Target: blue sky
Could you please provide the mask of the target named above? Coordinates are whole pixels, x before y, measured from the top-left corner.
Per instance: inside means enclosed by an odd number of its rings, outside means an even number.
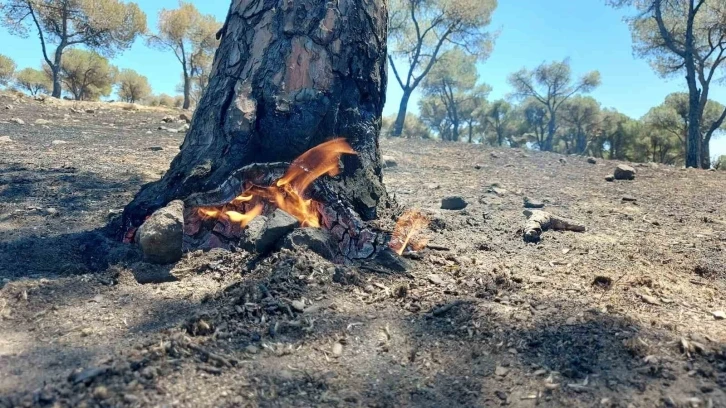
[[[578,75],[593,70],[600,70],[603,84],[592,94],[605,107],[614,108],[634,118],[639,118],[652,107],[661,103],[668,93],[685,90],[685,80],[681,77],[666,79],[659,78],[645,61],[633,57],[630,34],[626,25],[622,20],[623,12],[606,7],[603,0],[500,0],[492,21],[492,29],[501,31],[490,59],[479,65],[480,79],[493,87],[491,98],[505,97],[511,90],[506,81],[509,74],[523,67],[532,68],[543,62],[570,58],[574,74]],[[131,49],[114,59],[113,63],[121,68],[131,68],[147,76],[155,91],[173,94],[180,79],[180,68],[173,54],[150,49],[138,40]],[[39,42],[34,33],[27,39],[12,36],[0,27],[0,52],[14,58],[19,67],[38,66],[42,57]],[[154,29],[158,11],[163,8],[176,8],[177,0],[136,0],[149,16],[149,27]],[[229,0],[192,0],[202,12],[213,14],[222,22],[229,7]],[[396,114],[401,94],[397,83],[390,77],[385,114]],[[711,91],[712,98],[726,104],[726,84],[716,84]],[[726,135],[712,142],[712,154],[726,154]],[[409,105],[410,110],[417,111],[415,97]]]

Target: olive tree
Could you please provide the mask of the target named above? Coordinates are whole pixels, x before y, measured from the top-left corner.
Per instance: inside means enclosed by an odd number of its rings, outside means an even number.
[[[82,45],[104,56],[111,57],[131,46],[138,35],[146,32],[146,16],[136,3],[126,3],[120,0],[0,0],[0,21],[13,33],[27,38],[31,29],[36,30],[40,40],[43,57],[49,68],[53,83],[52,96],[57,98],[61,96],[62,89],[60,75],[62,58],[66,50],[76,45]],[[55,50],[50,49],[50,45],[55,45]]]
[[[16,66],[15,62],[10,58],[4,55],[0,54],[0,85],[8,85],[11,81],[13,79]]]
[[[204,78],[204,82],[209,74],[210,61],[214,54],[217,44],[216,34],[222,25],[213,15],[203,15],[192,3],[180,1],[179,8],[171,10],[163,8],[159,13],[158,21],[159,31],[148,38],[149,45],[162,50],[171,50],[182,66],[183,84],[183,93],[184,97],[183,108],[188,109],[191,104],[191,95],[194,79]]]
[[[627,19],[632,33],[635,53],[649,61],[656,72],[665,77],[685,74],[688,91],[688,112],[686,144],[686,165],[690,167],[710,168],[710,139],[726,119],[726,108],[716,118],[706,130],[701,124],[708,104],[711,85],[723,78],[726,66],[726,3],[722,0],[609,0],[608,3],[617,7],[625,7],[636,12]]]
[[[397,83],[403,92],[393,132],[393,136],[400,136],[404,124],[410,97],[436,64],[444,53],[452,48],[457,47],[482,60],[487,58],[492,51],[494,35],[485,30],[490,23],[492,14],[497,5],[497,0],[390,0],[389,5],[390,10],[388,21],[390,50],[388,58]]]
[[[117,74],[117,68],[110,64],[108,59],[93,51],[89,51],[80,49],[71,49],[66,52],[61,62],[59,76],[67,92],[71,94],[75,100],[97,100],[102,96],[110,96]]]
[[[48,76],[44,71],[31,68],[25,68],[16,74],[15,83],[19,88],[27,91],[34,96],[43,93],[48,93],[52,88],[52,82]]]
[[[120,99],[130,103],[135,103],[148,97],[151,93],[151,87],[146,77],[131,69],[123,69],[118,75],[117,79],[118,93]]]

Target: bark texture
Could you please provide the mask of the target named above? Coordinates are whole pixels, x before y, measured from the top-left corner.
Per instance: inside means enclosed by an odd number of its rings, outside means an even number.
[[[387,10],[384,2],[377,0],[233,0],[226,22],[220,33],[221,42],[216,54],[209,83],[194,114],[190,129],[178,155],[173,161],[170,169],[160,181],[146,185],[124,211],[125,228],[137,227],[149,213],[175,199],[185,199],[195,194],[216,191],[239,170],[254,163],[290,162],[305,151],[333,137],[344,137],[359,154],[343,156],[343,171],[335,181],[327,180],[325,184],[343,204],[354,210],[364,220],[374,219],[389,202],[382,180],[378,142],[386,85],[386,32]]]

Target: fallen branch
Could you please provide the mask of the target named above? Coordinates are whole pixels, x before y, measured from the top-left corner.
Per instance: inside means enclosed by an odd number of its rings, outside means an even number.
[[[527,221],[524,228],[523,237],[526,242],[538,242],[543,232],[550,229],[555,230],[581,232],[587,231],[585,226],[572,220],[556,216],[544,211],[538,210],[525,210],[524,215],[528,217]]]

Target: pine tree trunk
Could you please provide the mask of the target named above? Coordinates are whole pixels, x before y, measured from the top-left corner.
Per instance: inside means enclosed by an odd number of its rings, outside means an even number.
[[[209,83],[193,116],[191,127],[179,153],[161,180],[145,185],[124,211],[124,227],[136,227],[153,211],[175,199],[184,199],[193,194],[218,189],[236,170],[253,163],[289,162],[307,150],[334,137],[345,137],[359,155],[345,155],[342,160],[344,168],[340,176],[325,182],[347,208],[354,210],[363,220],[375,219],[389,201],[383,185],[378,142],[386,85],[386,32],[387,10],[383,0],[243,0],[232,2],[215,57]]]
[[[393,129],[391,136],[396,137],[401,137],[405,125],[405,121],[407,113],[407,106],[409,102],[412,91],[407,89],[404,89],[402,98],[400,102],[399,109]]]

